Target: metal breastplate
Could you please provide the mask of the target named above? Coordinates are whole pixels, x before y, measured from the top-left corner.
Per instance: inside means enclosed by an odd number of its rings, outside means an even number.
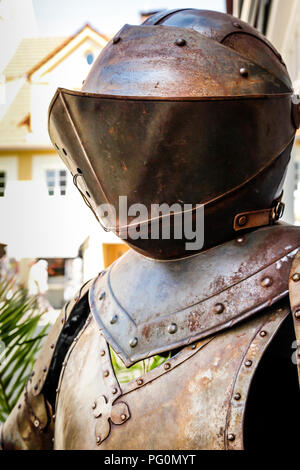
[[[271,307],[262,314],[234,328],[183,348],[179,353],[160,366],[137,379],[122,385],[118,384],[111,364],[107,342],[92,318],[70,350],[66,359],[60,381],[57,397],[54,449],[242,449],[244,436],[243,423],[250,384],[263,354],[282,322],[289,313],[288,303],[282,303],[281,308]]]
[[[175,261],[162,262],[147,258],[131,250],[113,264],[106,272],[102,272],[92,285],[89,295],[91,309],[94,317],[108,342],[119,355],[127,367],[140,360],[156,354],[186,345],[231,327],[273,304],[288,294],[288,278],[292,261],[300,245],[300,228],[283,224],[258,230],[189,258]]]
[[[55,449],[242,449],[244,437],[243,422],[251,381],[264,352],[291,309],[287,298],[289,270],[300,241],[299,228],[281,225],[260,230],[191,258],[177,261],[160,263],[131,252],[125,255],[95,281],[90,291],[90,304],[93,315],[69,351],[64,363],[57,394],[55,433]],[[110,359],[108,343],[119,355],[127,366],[156,353],[182,347],[180,351],[167,361],[138,379],[121,385],[117,381]]]

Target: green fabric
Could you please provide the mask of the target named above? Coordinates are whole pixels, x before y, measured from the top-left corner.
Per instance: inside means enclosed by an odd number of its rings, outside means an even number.
[[[166,357],[157,355],[147,359],[140,361],[127,369],[123,362],[110,346],[110,352],[113,366],[115,374],[119,383],[127,383],[138,378],[153,369],[162,364],[171,357],[171,353]]]

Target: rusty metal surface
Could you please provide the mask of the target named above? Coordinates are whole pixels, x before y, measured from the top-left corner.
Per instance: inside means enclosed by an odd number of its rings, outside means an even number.
[[[133,97],[137,96],[141,97],[186,98],[261,95],[279,93],[292,93],[292,87],[286,70],[282,65],[275,54],[269,60],[269,70],[264,68],[263,57],[269,58],[269,48],[261,41],[263,52],[258,62],[230,47],[227,47],[189,27],[176,27],[164,25],[152,26],[135,26],[125,25],[118,35],[120,39],[116,44],[112,40],[104,49],[95,62],[82,88],[84,92],[106,95]],[[245,76],[240,73],[241,69],[246,69],[249,75]],[[228,34],[237,28],[227,29]],[[214,30],[216,25],[211,21],[211,26]],[[253,35],[258,36],[251,27]],[[178,40],[185,41],[179,45]]]
[[[127,366],[141,359],[191,342],[227,328],[263,309],[288,293],[288,281],[290,266],[300,244],[300,228],[283,224],[277,226],[261,229],[192,257],[174,261],[161,262],[144,257],[131,250],[113,264],[111,268],[96,279],[89,293],[91,310],[106,339],[120,356]],[[171,325],[175,325],[175,331],[169,332]],[[117,314],[117,321],[110,321]]]
[[[207,100],[195,102],[182,101],[120,100],[102,98],[98,96],[59,90],[52,104],[49,120],[49,130],[52,141],[73,176],[80,173],[77,183],[96,213],[100,204],[109,203],[115,208],[117,217],[116,222],[109,216],[101,221],[118,235],[126,236],[128,228],[119,218],[119,196],[127,195],[128,207],[137,202],[144,204],[150,217],[151,204],[173,203],[198,205],[205,204],[205,248],[234,237],[234,217],[240,212],[270,208],[282,191],[283,177],[290,155],[295,130],[292,124],[290,97],[216,101]],[[185,254],[185,239],[157,240],[132,240],[129,234],[128,242],[143,253],[155,258],[175,258]],[[280,115],[281,126],[271,140],[266,140],[267,129],[277,129]],[[150,230],[149,221],[145,220],[146,230]],[[238,128],[239,132],[232,133],[232,128]],[[221,167],[223,176],[219,177]]]
[[[295,358],[297,363],[299,382],[300,385],[300,251],[298,251],[297,255],[296,255],[291,268],[289,280],[289,292],[290,302],[294,323],[295,332],[297,344],[297,348],[295,348]]]
[[[96,324],[93,320],[81,336],[67,361],[57,403],[55,429],[55,449],[97,449],[101,450],[144,449],[208,449],[243,448],[243,429],[241,425],[246,406],[249,387],[257,366],[266,348],[289,310],[288,306],[281,309],[273,307],[245,323],[196,346],[189,345],[166,363],[150,372],[150,381],[147,374],[141,377],[143,383],[138,387],[135,382],[122,386],[122,392],[107,413],[107,403],[112,395],[110,389],[112,381],[116,381],[112,368],[107,363],[106,357],[102,355],[103,343]],[[95,408],[97,416],[103,409],[105,421],[109,420],[109,433],[104,441],[97,440],[98,419],[95,415]],[[124,408],[130,411],[130,418],[120,426],[117,418]],[[241,394],[240,402],[237,407],[232,401],[234,395],[238,390]],[[107,432],[107,426],[102,425],[101,429],[105,436]],[[96,401],[99,396],[107,400]],[[116,416],[111,412],[115,406]],[[184,355],[184,360],[180,361],[180,355]],[[244,366],[251,359],[251,365]],[[233,433],[235,442],[231,441]]]
[[[161,25],[191,28],[208,38],[227,45],[226,40],[234,37],[234,42],[246,42],[247,47],[242,47],[242,51],[248,56],[252,45],[252,40],[261,41],[261,46],[266,56],[267,52],[267,48],[269,48],[271,56],[275,54],[281,65],[284,65],[280,54],[268,40],[259,31],[240,19],[227,14],[227,16],[219,12],[194,9],[180,9],[182,10],[165,11],[149,17],[143,24],[146,25]],[[260,50],[256,51],[253,57],[254,62],[262,64],[265,69],[268,62],[265,56],[263,61],[260,61],[259,54]],[[281,68],[281,75],[285,73],[288,87],[292,87],[291,82],[285,70]],[[273,59],[272,69],[274,74],[276,66]],[[235,48],[231,43],[230,47]],[[239,46],[236,50],[240,51]]]
[[[128,232],[128,224],[133,217],[125,222],[119,219],[118,196],[127,196],[128,206],[140,202],[146,206],[149,216],[141,225],[141,230],[149,234],[151,217],[149,213],[151,204],[180,204],[192,204],[194,220],[197,206],[205,204],[204,237],[204,249],[234,238],[234,218],[238,213],[270,209],[280,194],[297,124],[295,107],[291,101],[292,89],[288,73],[279,55],[263,36],[254,29],[228,15],[191,9],[161,13],[140,26],[125,26],[100,54],[84,84],[81,93],[59,89],[52,102],[49,113],[49,132],[53,143],[72,174],[84,199],[102,223],[140,252],[157,259],[173,259],[190,254],[185,248],[186,239],[154,240],[133,239]],[[111,214],[101,219],[97,206],[104,203],[110,203],[116,210],[117,220],[112,220]]]
[[[52,416],[52,411],[42,395],[34,396],[30,387],[26,387],[20,398],[14,408],[5,422],[3,426],[3,446],[5,450],[50,450],[52,447],[52,441],[54,426]]]

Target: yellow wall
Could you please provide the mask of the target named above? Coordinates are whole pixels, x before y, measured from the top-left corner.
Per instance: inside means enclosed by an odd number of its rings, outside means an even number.
[[[30,153],[25,152],[23,153],[18,155],[18,180],[31,180],[32,178],[32,154]]]
[[[104,268],[106,268],[112,264],[115,260],[121,256],[127,251],[129,250],[129,247],[123,243],[117,244],[113,244],[103,243],[103,250]]]

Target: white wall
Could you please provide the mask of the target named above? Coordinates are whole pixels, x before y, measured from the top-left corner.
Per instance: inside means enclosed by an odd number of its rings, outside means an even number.
[[[5,171],[6,175],[6,180],[8,181],[17,180],[18,176],[18,160],[17,156],[11,156],[7,157],[3,156],[0,156],[0,171]]]

